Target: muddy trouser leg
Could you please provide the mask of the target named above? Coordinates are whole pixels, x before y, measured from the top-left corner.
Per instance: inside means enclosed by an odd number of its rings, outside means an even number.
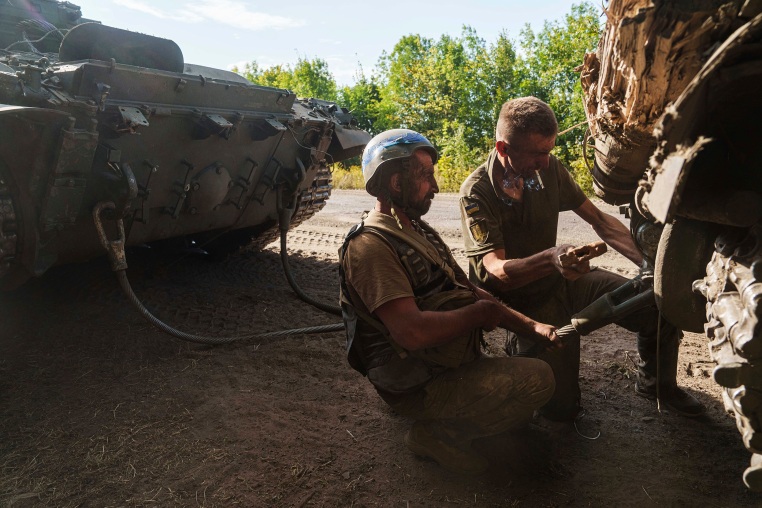
[[[556,389],[551,399],[539,410],[542,415],[553,420],[564,421],[573,419],[579,411],[581,395],[579,384],[580,344],[578,339],[567,340],[563,348],[547,349],[536,346],[534,341],[526,337],[518,336],[509,330],[507,347],[508,353],[514,357],[528,357],[539,358],[551,366],[556,382]],[[560,327],[569,323],[573,313],[566,280],[557,291],[545,296],[541,304],[530,308],[516,308],[537,321]]]
[[[661,329],[657,339],[657,328],[659,320],[658,309],[654,306],[643,310],[617,323],[622,326],[632,331],[637,331],[637,347],[640,358],[638,365],[638,382],[641,387],[648,390],[655,390],[657,382],[657,365],[660,389],[676,387],[676,381],[679,347],[682,332],[661,318]]]
[[[448,370],[438,375],[428,383],[420,395],[391,406],[395,411],[401,414],[439,427],[452,437],[468,441],[481,437],[495,435],[525,425],[531,419],[533,412],[547,402],[553,393],[555,385],[552,370],[543,362],[535,359],[502,357],[498,358],[483,358],[457,368]]]
[[[616,324],[632,332],[637,332],[637,348],[640,358],[638,365],[638,383],[645,388],[655,388],[657,376],[657,363],[662,387],[675,387],[679,345],[682,332],[661,318],[661,331],[659,337],[658,353],[659,357],[657,362],[657,329],[659,321],[658,308],[654,305],[617,321]],[[599,269],[569,284],[574,314],[604,294],[617,288],[628,280],[607,270]]]

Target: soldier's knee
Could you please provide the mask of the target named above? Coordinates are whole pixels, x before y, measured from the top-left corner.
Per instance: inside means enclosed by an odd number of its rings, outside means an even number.
[[[554,395],[556,384],[555,376],[550,365],[544,361],[537,359],[528,358],[523,360],[527,363],[529,372],[526,381],[526,390],[525,397],[526,402],[533,406],[539,407],[546,403]]]

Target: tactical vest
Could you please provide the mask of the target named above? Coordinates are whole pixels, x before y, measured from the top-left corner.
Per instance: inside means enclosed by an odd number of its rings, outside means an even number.
[[[394,249],[410,278],[416,302],[421,310],[450,310],[474,303],[475,298],[471,291],[456,283],[452,267],[456,264],[444,241],[423,220],[419,223],[420,231],[427,241],[417,241],[395,225],[390,225],[378,220],[380,214],[368,218],[350,230],[339,252],[340,260],[341,305],[347,336],[347,357],[351,366],[366,376],[382,394],[401,395],[411,393],[421,388],[437,373],[474,360],[480,355],[481,329],[476,329],[469,335],[457,338],[446,345],[415,351],[406,351],[393,341],[383,324],[377,319],[361,311],[352,303],[346,284],[343,261],[349,242],[361,233],[375,234],[384,240]]]

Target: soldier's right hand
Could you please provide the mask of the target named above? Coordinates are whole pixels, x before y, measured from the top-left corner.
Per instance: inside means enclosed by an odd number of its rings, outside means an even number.
[[[562,244],[551,249],[552,262],[555,267],[563,277],[569,280],[574,280],[591,271],[590,270],[589,260],[568,266],[562,266],[559,257],[563,254],[570,254],[575,248],[575,246],[568,244]]]

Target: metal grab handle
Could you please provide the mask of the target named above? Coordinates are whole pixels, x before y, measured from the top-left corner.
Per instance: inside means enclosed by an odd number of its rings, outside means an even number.
[[[128,267],[124,248],[125,244],[125,232],[122,218],[116,219],[118,234],[117,240],[109,240],[107,236],[100,216],[102,211],[107,209],[115,211],[116,209],[114,202],[100,202],[93,208],[93,219],[101,244],[106,251],[108,255],[112,271],[125,271]]]

